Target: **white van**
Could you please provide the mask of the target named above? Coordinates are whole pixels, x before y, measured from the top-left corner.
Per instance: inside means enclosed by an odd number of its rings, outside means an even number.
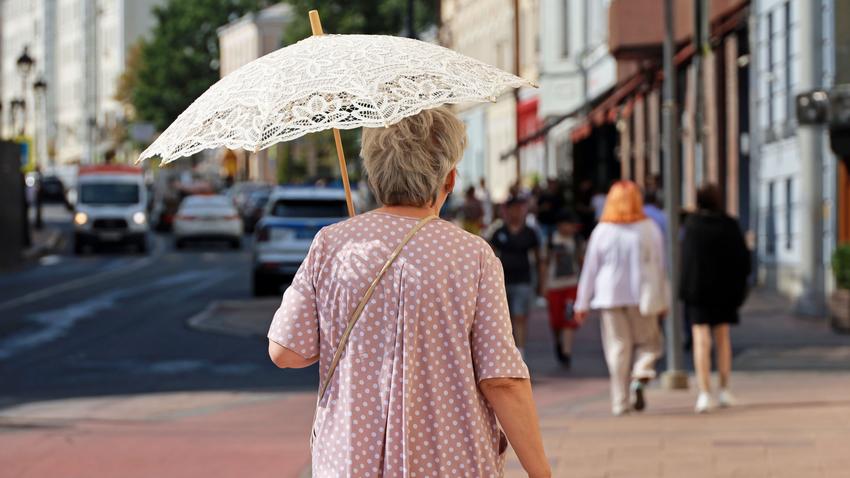
[[[132,245],[142,253],[147,252],[149,225],[146,209],[147,201],[147,192],[142,169],[124,165],[102,165],[98,166],[81,166],[78,172],[76,206],[73,220],[74,226],[74,252],[79,255],[88,247],[95,249],[102,244]]]

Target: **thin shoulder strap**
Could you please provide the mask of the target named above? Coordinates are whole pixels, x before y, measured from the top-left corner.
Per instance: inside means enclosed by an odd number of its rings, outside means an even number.
[[[351,316],[338,345],[325,378],[321,386],[318,398],[319,403],[323,398],[334,374],[342,354],[344,351],[350,335],[354,326],[360,317],[365,307],[375,290],[379,282],[404,248],[420,229],[437,217],[432,215],[421,219],[406,235],[392,253],[361,299]]]

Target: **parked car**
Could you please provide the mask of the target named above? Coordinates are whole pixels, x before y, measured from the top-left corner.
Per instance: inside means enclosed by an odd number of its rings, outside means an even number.
[[[41,193],[41,198],[43,203],[53,203],[66,205],[67,203],[65,187],[62,181],[58,177],[50,175],[52,176],[43,176],[40,183]]]
[[[222,195],[211,195],[194,195],[186,197],[181,203],[173,222],[173,231],[175,239],[175,247],[181,250],[188,242],[209,241],[225,241],[234,249],[240,248],[243,231],[243,223],[230,199]]]
[[[147,196],[142,169],[124,165],[102,165],[96,166],[80,167],[77,182],[78,195],[73,219],[74,229],[74,252],[80,254],[88,247],[94,249],[103,244],[132,244],[142,253],[147,252],[149,225],[146,210]]]
[[[344,191],[336,188],[310,187],[278,187],[270,195],[265,213],[256,226],[252,284],[254,296],[272,295],[279,292],[282,285],[292,279],[306,256],[313,239],[321,228],[345,219],[348,215]]]
[[[250,193],[246,202],[241,212],[246,233],[253,233],[257,223],[263,215],[267,204],[271,195],[272,188],[269,187],[256,190]]]

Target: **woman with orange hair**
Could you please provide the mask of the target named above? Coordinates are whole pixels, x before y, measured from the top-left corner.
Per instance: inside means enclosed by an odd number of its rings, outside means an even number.
[[[632,181],[618,181],[609,191],[599,225],[594,229],[589,240],[578,288],[575,319],[580,323],[585,320],[590,309],[601,310],[603,350],[611,379],[612,412],[616,415],[626,414],[633,409],[639,411],[645,408],[644,386],[655,376],[655,363],[662,353],[662,340],[657,317],[665,311],[667,298],[664,284],[663,243],[659,227],[644,214],[641,191]]]

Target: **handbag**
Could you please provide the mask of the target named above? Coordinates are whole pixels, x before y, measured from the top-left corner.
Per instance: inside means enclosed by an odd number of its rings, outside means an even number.
[[[667,309],[669,291],[668,282],[663,272],[663,264],[659,255],[648,243],[642,244],[641,278],[639,304],[639,309],[642,316],[655,316]]]
[[[321,385],[318,395],[316,409],[314,415],[310,443],[311,449],[316,436],[315,427],[319,404],[324,397],[336,370],[353,328],[360,317],[365,307],[384,275],[400,254],[403,249],[410,241],[420,229],[433,220],[438,218],[434,214],[420,220],[405,236],[392,253],[371,283],[351,315],[337,346],[327,373]]]

